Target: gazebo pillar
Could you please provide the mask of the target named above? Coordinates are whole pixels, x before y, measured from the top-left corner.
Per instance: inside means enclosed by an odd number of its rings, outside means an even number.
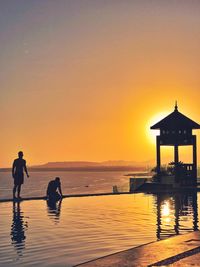
[[[175,145],[174,148],[174,158],[175,166],[177,166],[179,161],[179,154],[178,149],[178,145]]]
[[[174,146],[174,162],[175,166],[174,164],[175,170],[175,181],[178,182],[179,182],[179,170],[178,166],[179,160],[179,155],[178,146],[176,143]]]
[[[160,148],[160,136],[156,136],[156,147],[157,161],[157,174],[160,174],[161,161]]]
[[[193,164],[194,168],[193,166],[194,170],[194,180],[196,184],[197,181],[197,151],[196,140],[196,136],[193,136]]]

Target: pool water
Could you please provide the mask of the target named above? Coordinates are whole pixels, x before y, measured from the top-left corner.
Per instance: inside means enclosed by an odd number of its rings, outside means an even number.
[[[130,195],[119,195],[92,197],[81,197],[64,199],[55,205],[49,205],[45,200],[25,201],[18,203],[7,202],[0,204],[0,234],[1,238],[0,247],[0,266],[71,266],[106,255],[177,234],[181,234],[198,229],[198,206],[199,194],[175,195],[160,195],[132,194]]]

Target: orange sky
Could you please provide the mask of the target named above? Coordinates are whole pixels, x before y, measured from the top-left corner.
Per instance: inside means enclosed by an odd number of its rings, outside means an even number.
[[[0,141],[1,153],[1,167],[9,166],[19,150],[23,150],[29,165],[50,161],[83,160],[97,161],[118,159],[138,161],[155,160],[155,146],[147,129],[153,118],[162,112],[166,114],[173,111],[175,100],[178,100],[179,110],[188,116],[200,123],[199,103],[200,99],[200,49],[200,1],[121,1],[113,0],[108,1],[86,0],[83,5],[81,0],[71,1],[20,1],[13,2],[5,1],[0,2],[0,64],[1,70],[0,77],[1,91],[0,105],[1,137]],[[164,156],[169,157],[167,150]],[[183,156],[188,153],[184,151]]]

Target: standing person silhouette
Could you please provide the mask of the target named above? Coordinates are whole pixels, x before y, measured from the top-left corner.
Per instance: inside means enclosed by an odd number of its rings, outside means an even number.
[[[21,151],[19,152],[18,153],[18,158],[14,160],[12,168],[12,175],[14,180],[13,195],[13,199],[15,199],[16,197],[16,190],[17,192],[17,198],[19,198],[20,199],[21,186],[24,182],[24,170],[28,178],[29,177],[28,170],[27,172],[26,162],[23,158],[23,152]]]

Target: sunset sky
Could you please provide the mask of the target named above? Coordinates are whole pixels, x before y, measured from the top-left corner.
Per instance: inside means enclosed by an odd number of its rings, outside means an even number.
[[[200,0],[163,1],[159,0],[24,0],[0,0],[0,119],[1,123],[0,140],[1,156],[0,167],[10,166],[18,151],[23,150],[29,165],[44,163],[49,161],[86,160],[92,161],[115,160],[130,160],[141,162],[155,160],[155,146],[149,126],[174,110],[175,100],[178,100],[179,110],[200,124]],[[198,160],[200,164],[200,134],[198,134]],[[189,159],[190,149],[183,152],[185,160]],[[168,157],[169,152],[164,150],[164,157]]]

